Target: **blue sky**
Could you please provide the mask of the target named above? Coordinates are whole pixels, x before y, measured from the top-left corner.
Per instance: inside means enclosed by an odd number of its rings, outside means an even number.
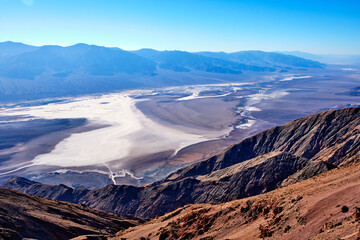
[[[201,51],[205,50],[230,52],[242,50],[289,51],[297,50],[316,53],[355,54],[360,54],[360,0],[301,0],[150,0],[0,0],[0,42],[9,40],[36,45],[54,44],[67,46],[80,42],[105,46],[114,46],[129,50],[143,48],[152,48],[162,50],[174,50]]]

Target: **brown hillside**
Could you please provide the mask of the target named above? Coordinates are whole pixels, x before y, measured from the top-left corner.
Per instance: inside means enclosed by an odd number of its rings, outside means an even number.
[[[138,224],[140,220],[134,219],[127,219],[118,215],[80,205],[66,203],[21,193],[0,187],[0,239],[7,239],[12,240],[25,238],[46,239],[67,239],[86,234],[112,234],[118,231]]]
[[[147,239],[201,239],[205,240],[218,239],[300,239],[358,239],[359,235],[360,211],[360,163],[354,163],[338,169],[334,169],[304,181],[257,196],[216,205],[205,204],[187,205],[163,216],[141,225],[119,232],[115,239],[139,239],[143,237]]]

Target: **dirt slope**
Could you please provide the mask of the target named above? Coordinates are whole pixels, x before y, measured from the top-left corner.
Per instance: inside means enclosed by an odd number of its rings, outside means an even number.
[[[205,204],[187,205],[163,216],[141,225],[119,232],[115,239],[139,239],[143,237],[147,239],[201,239],[205,240],[218,239],[299,239],[355,239],[359,238],[360,206],[360,162],[334,169],[304,181],[257,196],[216,205]]]

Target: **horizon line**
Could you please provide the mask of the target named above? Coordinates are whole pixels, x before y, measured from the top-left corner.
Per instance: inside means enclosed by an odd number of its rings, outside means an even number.
[[[125,49],[118,46],[110,46],[100,45],[88,43],[80,42],[73,44],[68,44],[70,45],[64,44],[30,44],[22,42],[17,41],[7,40],[8,41],[4,41],[0,42],[1,43],[14,43],[37,47],[52,46],[64,47],[69,47],[83,44],[84,45],[101,47],[108,48],[117,48],[126,51],[136,51],[146,49],[158,51],[179,51],[193,53],[209,52],[218,53],[224,53],[228,54],[233,53],[249,51],[249,52],[254,51],[258,51],[272,53],[279,53],[291,55],[296,52],[301,53],[317,55],[323,55],[344,56],[355,56],[360,55],[360,53],[351,54],[345,53],[317,53],[300,50],[289,50],[277,51],[279,50],[273,51],[269,51],[258,49],[246,49],[234,51],[218,51],[204,50],[192,51],[177,49],[169,49],[159,50],[155,48],[147,47],[140,48],[136,49]]]

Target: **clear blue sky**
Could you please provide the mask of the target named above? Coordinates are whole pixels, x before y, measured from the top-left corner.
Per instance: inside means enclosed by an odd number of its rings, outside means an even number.
[[[233,51],[258,49],[268,51],[298,50],[316,53],[331,53],[360,54],[360,0],[223,0],[0,0],[0,42],[9,40],[36,45],[54,44],[61,45],[71,45],[79,42],[107,46],[114,46],[126,49],[152,48],[162,50],[166,49],[171,50],[175,49],[191,51],[199,51],[203,50],[232,52]]]

